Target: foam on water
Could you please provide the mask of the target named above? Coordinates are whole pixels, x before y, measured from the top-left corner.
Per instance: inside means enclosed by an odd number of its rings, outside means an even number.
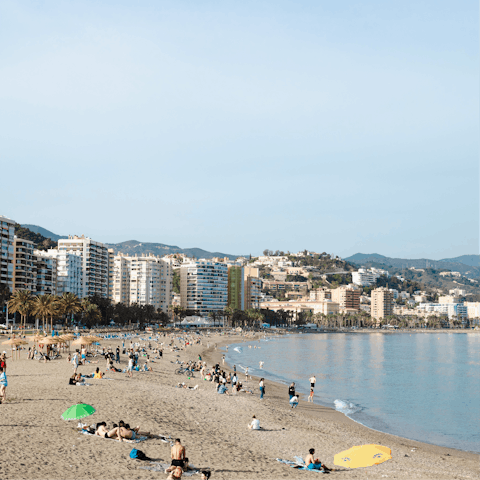
[[[362,407],[359,406],[352,403],[351,402],[338,399],[337,399],[335,400],[334,401],[335,409],[340,412],[343,413],[348,416],[358,412],[362,410]]]
[[[232,349],[238,353],[242,353],[242,348],[240,347],[234,347],[236,348]]]

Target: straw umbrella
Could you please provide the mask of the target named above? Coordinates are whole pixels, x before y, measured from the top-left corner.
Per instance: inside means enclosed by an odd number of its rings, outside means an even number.
[[[75,336],[70,334],[64,334],[66,335],[61,335],[60,337],[65,343],[68,348],[69,354],[70,352],[70,346],[69,342],[71,342],[74,338],[75,340]]]
[[[12,360],[14,359],[13,350],[14,346],[17,346],[28,343],[26,342],[20,338],[10,338],[12,339],[2,342],[2,344],[11,346],[12,354]],[[19,356],[19,352],[17,348],[16,351],[18,356]]]
[[[46,337],[42,337],[39,342],[44,345],[50,345],[57,344],[61,341],[58,340],[58,338]],[[47,349],[47,354],[48,352],[48,347]]]

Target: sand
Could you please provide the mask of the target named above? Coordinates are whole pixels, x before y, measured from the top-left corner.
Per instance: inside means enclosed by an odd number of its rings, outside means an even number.
[[[359,425],[335,410],[302,401],[294,411],[288,405],[287,387],[267,381],[265,400],[259,400],[257,379],[253,379],[247,384],[255,389],[255,395],[241,394],[235,396],[217,395],[214,383],[200,380],[200,374],[189,380],[174,374],[177,360],[196,360],[200,354],[210,367],[214,361],[220,361],[222,344],[242,341],[242,337],[223,335],[202,340],[202,344],[189,347],[179,352],[165,351],[164,358],[153,363],[154,372],[134,373],[132,380],[123,373],[107,373],[108,379],[88,379],[90,387],[68,386],[72,368],[65,358],[44,364],[27,358],[23,352],[19,361],[8,360],[7,375],[9,383],[6,404],[0,405],[1,458],[0,479],[123,479],[166,478],[167,474],[141,469],[150,464],[129,458],[129,452],[134,446],[159,461],[170,462],[170,445],[153,438],[134,445],[80,434],[76,429],[77,422],[65,422],[60,415],[71,405],[84,402],[94,406],[97,412],[83,421],[90,424],[104,420],[110,425],[120,419],[154,433],[181,438],[192,465],[212,469],[212,479],[267,479],[308,477],[322,474],[295,470],[276,461],[277,457],[293,460],[294,455],[304,456],[308,449],[314,447],[318,456],[331,468],[335,454],[356,445],[374,443],[385,445],[392,449],[392,460],[368,468],[333,472],[331,476],[338,479],[413,478],[438,479],[463,479],[479,477],[479,455],[426,444],[378,432]],[[246,428],[254,413],[265,430],[251,431]],[[191,386],[200,385],[196,391],[175,387],[181,379]],[[96,364],[79,367],[79,372],[86,374],[94,371]],[[102,345],[116,347],[120,341],[103,341]],[[99,368],[105,370],[105,361],[100,357]],[[122,367],[126,366],[127,356],[122,355]]]

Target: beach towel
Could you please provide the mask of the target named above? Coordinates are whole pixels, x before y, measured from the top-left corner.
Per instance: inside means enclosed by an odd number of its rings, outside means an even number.
[[[125,441],[128,443],[139,443],[148,439],[148,437],[144,436],[139,436],[134,439],[135,440],[126,439]],[[81,433],[83,434],[102,439],[106,438],[98,435],[92,434],[82,429]],[[120,442],[117,438],[113,437],[112,438],[108,438],[105,440]]]
[[[170,467],[171,465],[167,463],[157,462],[151,462],[149,466],[142,466],[138,468],[156,472],[160,472],[164,473],[166,469]],[[189,467],[187,471],[182,474],[182,477],[187,476],[191,476],[199,473],[199,470],[194,467],[193,465],[189,465]]]
[[[304,462],[302,458],[298,456],[294,456],[295,461],[293,461],[282,459],[277,458],[276,460],[290,467],[295,468],[299,470],[303,470],[312,472],[323,473],[329,473],[320,470],[312,469],[308,469]]]

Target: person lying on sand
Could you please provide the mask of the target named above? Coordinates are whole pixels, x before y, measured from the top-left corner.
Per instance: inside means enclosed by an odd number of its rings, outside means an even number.
[[[97,423],[96,428],[95,435],[97,435],[106,438],[112,438],[116,435],[118,431],[118,427],[114,428],[113,429],[109,431],[106,426],[106,422],[99,422],[101,423]]]
[[[315,470],[319,470],[325,472],[329,472],[333,470],[331,469],[330,469],[317,458],[316,459],[314,458],[315,450],[316,449],[311,448],[310,450],[309,448],[309,453],[306,457],[305,460],[305,464],[308,469]]]
[[[153,435],[149,432],[140,431],[140,427],[131,428],[129,424],[124,424],[124,426],[118,426],[117,435],[118,441],[126,441],[130,440],[132,441],[138,438],[139,436],[143,436],[153,438],[157,438],[157,436]],[[124,422],[119,422],[122,423]]]
[[[177,480],[181,478],[183,473],[183,469],[180,467],[176,467],[172,470],[170,470],[171,467],[167,469],[166,468],[165,473],[166,473],[170,472],[169,476],[168,474],[167,480]]]

